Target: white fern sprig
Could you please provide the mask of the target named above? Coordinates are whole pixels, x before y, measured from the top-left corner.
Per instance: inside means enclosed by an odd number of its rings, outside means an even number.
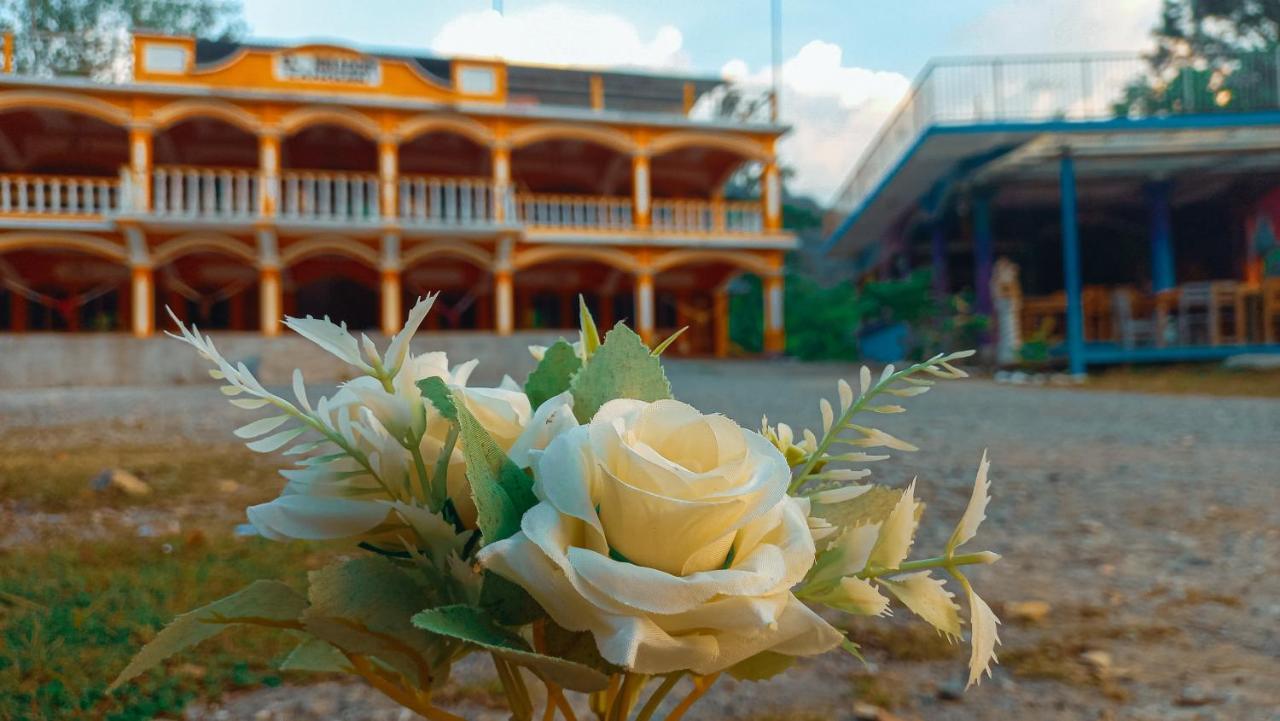
[[[851,472],[824,468],[827,464],[846,460],[846,454],[829,454],[832,445],[838,443],[859,448],[886,448],[910,452],[916,450],[916,446],[877,429],[852,423],[852,419],[862,410],[878,413],[900,413],[906,410],[898,405],[869,405],[872,400],[883,394],[899,397],[912,397],[927,392],[934,384],[933,380],[914,377],[923,373],[943,380],[967,377],[967,373],[953,365],[953,361],[973,356],[972,350],[939,355],[900,370],[891,365],[885,367],[878,380],[873,381],[870,369],[864,366],[859,372],[859,392],[856,397],[850,384],[842,379],[837,384],[839,411],[838,416],[829,400],[822,398],[819,403],[823,426],[823,435],[816,448],[807,458],[793,477],[788,492],[794,494],[808,482],[854,480],[870,475],[870,469],[855,469]],[[882,460],[888,456],[863,456],[858,461]],[[852,437],[840,435],[850,431],[859,435]]]

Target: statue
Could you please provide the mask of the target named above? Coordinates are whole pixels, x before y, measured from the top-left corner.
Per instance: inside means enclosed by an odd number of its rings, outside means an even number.
[[[1005,366],[1018,364],[1022,344],[1020,324],[1022,299],[1022,293],[1019,280],[1019,266],[1006,257],[1000,257],[994,265],[991,282],[991,293],[993,301],[993,313],[996,330],[996,360],[998,365]]]

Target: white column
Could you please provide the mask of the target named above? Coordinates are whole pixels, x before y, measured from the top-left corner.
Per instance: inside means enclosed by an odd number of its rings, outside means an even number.
[[[271,337],[278,336],[281,332],[281,319],[283,311],[282,290],[280,275],[280,262],[277,246],[277,241],[274,231],[268,228],[260,228],[256,231],[259,254],[260,285],[259,290],[260,330],[264,335]]]
[[[381,187],[381,218],[388,220],[397,218],[398,154],[398,146],[394,139],[383,139],[378,144]]]
[[[384,335],[391,336],[400,330],[404,323],[402,309],[400,239],[398,234],[389,232],[382,235],[381,244],[381,328]]]
[[[505,145],[495,145],[492,150],[493,216],[495,221],[500,222],[514,219],[507,219],[508,201],[507,197],[510,190],[510,149]]]
[[[130,152],[132,203],[129,207],[135,212],[144,213],[150,209],[151,202],[150,191],[151,186],[152,130],[147,127],[133,127],[129,129]]]
[[[783,276],[779,273],[764,278],[764,301],[765,329],[764,348],[766,353],[773,354],[781,354],[785,349],[784,312],[784,293]]]
[[[653,277],[650,271],[646,269],[639,272],[636,277],[635,302],[636,324],[636,331],[647,344],[653,343],[654,327],[654,296]]]
[[[280,142],[279,137],[273,133],[265,133],[259,136],[259,196],[257,200],[258,213],[263,216],[273,216],[278,214],[279,208],[279,172],[280,160],[279,156]]]
[[[131,273],[131,328],[134,336],[142,338],[149,337],[154,333],[154,273],[144,233],[139,227],[129,224],[122,228],[126,242]]]
[[[646,154],[639,153],[633,156],[633,220],[636,228],[646,228],[650,226],[651,208],[650,167],[650,157]]]
[[[762,184],[765,220],[765,228],[769,230],[778,230],[781,226],[781,188],[779,172],[776,162],[771,161],[765,165]]]

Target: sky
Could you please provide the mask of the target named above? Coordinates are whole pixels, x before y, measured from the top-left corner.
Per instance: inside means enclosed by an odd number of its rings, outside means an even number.
[[[778,149],[781,161],[796,171],[788,190],[828,202],[862,151],[930,58],[939,56],[1146,50],[1150,45],[1150,29],[1157,19],[1160,0],[782,0],[782,120],[793,127]],[[250,38],[281,41],[325,39],[367,49],[423,50],[444,55],[497,55],[513,61],[638,68],[768,82],[770,75],[770,0],[501,0],[501,16],[489,0],[242,0]]]

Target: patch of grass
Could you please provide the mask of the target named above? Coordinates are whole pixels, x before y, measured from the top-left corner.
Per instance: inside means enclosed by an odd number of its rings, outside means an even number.
[[[0,449],[0,498],[23,503],[34,510],[57,512],[89,507],[153,504],[188,496],[207,498],[217,493],[216,484],[223,479],[234,480],[248,491],[268,489],[277,490],[282,483],[274,471],[282,464],[276,459],[260,456],[238,445],[202,445],[193,443],[138,445],[97,444],[72,446],[51,450],[10,437]],[[102,471],[111,467],[126,470],[144,480],[153,490],[149,496],[136,499],[91,491],[90,481]]]
[[[889,660],[914,662],[947,660],[959,657],[963,649],[923,622],[892,622],[882,618],[868,619],[853,618],[843,624],[852,640],[860,646],[863,652],[876,651],[884,653]]]
[[[1092,389],[1168,394],[1198,394],[1220,396],[1262,397],[1280,397],[1280,370],[1270,371],[1223,368],[1219,363],[1195,364],[1134,366],[1114,367],[1091,373],[1085,388]]]
[[[305,571],[322,565],[333,553],[305,545],[225,537],[220,540],[161,541],[135,538],[54,548],[30,548],[0,553],[0,689],[0,719],[138,721],[161,715],[176,716],[192,698],[211,698],[231,689],[278,684],[282,679],[273,664],[296,643],[287,633],[255,629],[233,629],[105,696],[104,689],[140,647],[177,614],[234,592],[257,578],[278,578],[302,589]]]
[[[879,675],[864,673],[855,673],[850,675],[850,682],[853,696],[856,700],[871,704],[886,709],[894,709],[903,704],[906,699],[901,686],[888,683]]]

